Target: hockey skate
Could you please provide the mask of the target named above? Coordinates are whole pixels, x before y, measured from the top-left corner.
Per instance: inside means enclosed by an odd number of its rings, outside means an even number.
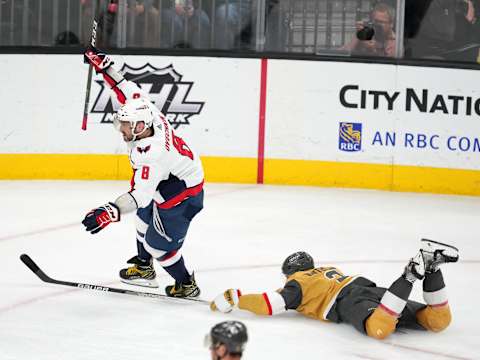
[[[432,273],[438,270],[438,267],[444,263],[457,262],[459,258],[458,250],[456,247],[446,244],[427,239],[422,239],[421,241],[422,245],[420,251],[422,255],[425,266],[425,273]]]
[[[156,275],[151,259],[150,262],[148,262],[141,259],[137,256],[134,256],[126,262],[130,264],[133,264],[133,266],[120,270],[119,276],[120,276],[122,282],[133,285],[156,288],[159,286],[155,279]]]
[[[167,296],[174,297],[182,297],[180,298],[192,297],[192,298],[200,296],[200,289],[197,285],[193,273],[188,282],[182,283],[175,282],[175,284],[167,286],[165,289]]]
[[[422,280],[425,275],[425,265],[424,258],[420,250],[415,257],[411,258],[404,270],[403,277],[411,283],[415,282],[417,279]]]

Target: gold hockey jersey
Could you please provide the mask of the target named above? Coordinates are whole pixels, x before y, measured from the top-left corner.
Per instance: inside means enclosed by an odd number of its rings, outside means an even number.
[[[327,320],[327,316],[341,290],[350,283],[357,277],[345,276],[336,267],[320,267],[310,270],[297,272],[288,277],[285,286],[275,292],[268,292],[261,294],[247,294],[241,295],[239,290],[239,299],[238,308],[250,311],[260,315],[272,315],[277,314],[289,309],[293,309],[309,317],[321,320]]]
[[[299,312],[309,317],[321,320],[327,320],[327,316],[341,290],[347,285],[353,281],[355,277],[343,275],[341,271],[334,267],[320,267],[310,270],[297,272],[288,277],[284,290],[293,285],[292,282],[296,282],[300,286],[301,292],[300,298],[296,301],[300,303],[295,309]],[[291,308],[286,300],[287,308]]]

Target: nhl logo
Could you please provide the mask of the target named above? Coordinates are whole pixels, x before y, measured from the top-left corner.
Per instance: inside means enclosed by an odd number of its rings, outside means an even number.
[[[126,79],[134,82],[142,88],[142,90],[149,94],[149,98],[166,117],[170,124],[176,129],[180,126],[190,124],[189,118],[193,115],[199,114],[203,108],[204,102],[199,102],[187,101],[187,97],[194,83],[190,82],[182,81],[182,75],[175,71],[172,64],[163,68],[157,68],[148,63],[141,67],[135,68],[125,63],[120,71]],[[118,101],[114,93],[102,78],[102,80],[95,80],[101,89],[90,112],[103,114],[100,123],[111,123],[114,115],[121,105]]]

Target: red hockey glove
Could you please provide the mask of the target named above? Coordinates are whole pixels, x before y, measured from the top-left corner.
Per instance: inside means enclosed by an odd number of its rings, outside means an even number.
[[[89,46],[84,53],[84,62],[92,65],[97,73],[100,73],[104,71],[113,64],[113,62],[110,57],[106,54],[101,52],[97,49],[95,47]]]
[[[85,226],[86,230],[91,232],[91,234],[95,234],[104,228],[112,222],[118,222],[120,219],[120,212],[118,206],[110,202],[90,211],[85,217],[82,223]]]

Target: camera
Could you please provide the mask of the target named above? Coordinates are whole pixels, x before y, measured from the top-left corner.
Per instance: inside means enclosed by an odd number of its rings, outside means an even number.
[[[381,25],[371,21],[364,23],[363,28],[357,31],[356,35],[359,40],[365,41],[372,40],[373,37],[375,37],[375,40],[379,42],[384,42],[385,40],[385,33],[383,28]]]

